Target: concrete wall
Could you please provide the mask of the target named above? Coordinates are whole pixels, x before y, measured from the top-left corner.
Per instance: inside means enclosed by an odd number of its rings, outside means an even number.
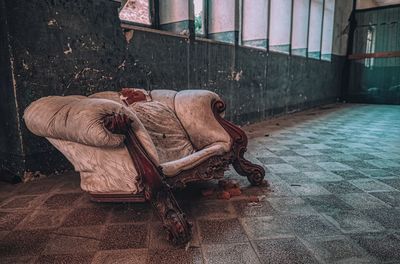
[[[116,3],[104,0],[88,1],[72,1],[66,0],[44,1],[22,1],[0,0],[1,15],[0,50],[1,59],[0,90],[1,145],[0,150],[0,169],[5,170],[23,176],[25,171],[34,171],[39,170],[48,171],[68,165],[62,157],[46,140],[36,137],[26,129],[22,119],[24,109],[34,100],[47,95],[88,94],[97,91],[115,89],[119,88],[117,77],[120,72],[118,67],[123,64],[126,52],[126,42],[120,29]]]
[[[0,0],[1,14],[0,38],[1,72],[0,79],[1,107],[0,141],[1,147],[1,169],[7,168],[21,176],[26,171],[52,171],[69,165],[47,141],[32,134],[26,129],[22,119],[24,109],[33,101],[44,96],[78,94],[88,95],[97,91],[118,90],[122,87],[139,87],[147,89],[207,89],[217,92],[228,103],[227,118],[239,124],[259,121],[269,117],[303,109],[335,101],[340,96],[341,70],[344,61],[343,57],[334,56],[332,62],[320,61],[244,47],[204,40],[192,41],[183,36],[166,34],[150,30],[135,30],[131,39],[127,42],[119,26],[117,7],[114,2],[108,0],[82,1],[57,0],[50,2]],[[343,29],[341,24],[335,31]]]
[[[15,81],[14,70],[15,64],[13,54],[11,54],[9,27],[6,17],[7,17],[6,9],[4,1],[0,0],[0,5],[0,159],[3,170],[16,170],[17,174],[23,172],[17,169],[24,167],[25,162],[23,158],[24,154],[19,115],[19,105],[17,99]]]

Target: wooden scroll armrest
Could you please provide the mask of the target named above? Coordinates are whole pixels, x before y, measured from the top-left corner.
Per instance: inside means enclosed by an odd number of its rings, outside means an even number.
[[[215,118],[230,136],[232,140],[232,164],[235,170],[242,176],[246,176],[251,184],[256,186],[263,185],[269,185],[264,179],[265,175],[265,171],[263,167],[259,165],[255,164],[244,158],[244,153],[247,151],[248,139],[244,131],[237,126],[230,122],[224,119],[221,115],[225,110],[226,106],[222,100],[217,100],[213,99],[211,103],[211,107]]]

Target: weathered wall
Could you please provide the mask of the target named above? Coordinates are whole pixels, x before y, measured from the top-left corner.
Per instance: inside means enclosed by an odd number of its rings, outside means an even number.
[[[18,115],[18,103],[16,99],[16,90],[14,84],[14,78],[12,69],[14,66],[14,60],[10,51],[9,37],[6,10],[4,1],[0,0],[0,157],[2,168],[11,170],[15,168],[23,168],[24,166],[23,152],[23,147],[19,120]]]
[[[129,47],[129,54],[133,59],[126,66],[131,76],[125,76],[124,83],[136,86],[144,86],[148,89],[159,89],[164,88],[177,90],[202,88],[215,91],[220,94],[228,104],[227,116],[238,123],[254,122],[276,114],[302,109],[326,102],[333,102],[339,95],[341,58],[334,56],[333,62],[318,61],[295,56],[290,57],[284,54],[271,53],[261,50],[206,41],[197,41],[193,43],[188,43],[187,39],[161,35],[157,33],[135,31]],[[139,50],[135,47],[144,47]],[[160,49],[161,44],[164,48]]]
[[[1,72],[6,74],[1,74],[1,103],[2,131],[1,142],[6,145],[1,150],[1,168],[10,170],[14,173],[21,175],[27,170],[51,170],[56,167],[67,164],[48,142],[31,134],[26,128],[22,120],[24,109],[34,100],[48,95],[88,94],[95,91],[115,89],[119,86],[115,78],[119,70],[118,66],[122,64],[126,51],[125,41],[122,33],[118,26],[117,5],[113,2],[104,0],[74,1],[64,0],[42,1],[23,1],[1,0],[2,10],[1,23]]]
[[[204,40],[191,41],[183,36],[173,36],[152,31],[135,30],[128,45],[119,26],[116,3],[108,0],[82,0],[22,1],[0,0],[6,15],[1,21],[1,36],[9,34],[9,52],[3,47],[8,45],[2,36],[1,40],[1,58],[6,66],[0,70],[7,73],[1,80],[2,105],[1,112],[2,120],[8,127],[2,123],[0,145],[9,142],[10,146],[3,149],[3,157],[15,152],[12,160],[23,160],[24,164],[16,164],[10,167],[12,171],[21,175],[24,171],[52,170],[68,164],[46,141],[31,134],[26,128],[22,120],[23,110],[33,101],[41,97],[49,95],[90,94],[97,91],[108,90],[118,90],[122,87],[140,87],[148,89],[208,89],[219,93],[228,105],[227,118],[241,124],[258,121],[273,115],[282,114],[334,101],[340,96],[341,67],[344,61],[342,57],[334,56],[332,62],[320,61],[264,51]],[[12,72],[16,83],[12,84]],[[23,151],[18,150],[18,144],[22,147]],[[1,163],[2,167],[5,163],[3,158]],[[10,61],[15,67],[10,67]],[[8,24],[8,30],[4,30]]]

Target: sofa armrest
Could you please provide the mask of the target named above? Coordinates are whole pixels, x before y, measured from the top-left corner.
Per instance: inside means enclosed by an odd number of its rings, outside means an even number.
[[[226,153],[224,143],[216,143],[203,149],[183,158],[176,160],[168,162],[163,163],[160,165],[162,168],[163,174],[168,177],[174,177],[180,173],[184,171],[192,169],[201,164],[208,159],[213,156],[218,156],[222,155]]]
[[[221,125],[216,118],[212,108],[214,103],[221,100],[217,94],[206,90],[185,90],[177,93],[175,97],[175,102],[174,102],[176,114],[183,126],[187,132],[190,139],[193,144],[198,150],[217,142],[221,142],[226,147],[225,151],[229,151],[232,143],[230,135],[226,131]],[[217,113],[223,115],[223,113]]]
[[[106,117],[117,114],[122,114],[128,117],[131,121],[132,130],[136,133],[142,144],[149,153],[153,160],[158,163],[158,155],[149,135],[142,124],[133,111],[119,103],[107,99],[89,98],[82,96],[48,96],[40,99],[34,102],[25,110],[24,117],[25,123],[29,130],[36,135],[48,138],[59,139],[97,147],[120,147],[124,143],[125,136],[121,134],[115,134],[106,129],[104,122]]]

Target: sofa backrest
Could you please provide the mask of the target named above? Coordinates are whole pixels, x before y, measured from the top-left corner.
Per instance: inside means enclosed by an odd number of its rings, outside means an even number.
[[[185,90],[177,93],[175,97],[175,111],[178,117],[190,138],[191,141],[196,149],[202,149],[217,142],[222,143],[226,151],[229,151],[231,146],[231,138],[229,135],[216,119],[212,110],[211,103],[215,100],[220,100],[219,96],[211,91],[201,90]]]

